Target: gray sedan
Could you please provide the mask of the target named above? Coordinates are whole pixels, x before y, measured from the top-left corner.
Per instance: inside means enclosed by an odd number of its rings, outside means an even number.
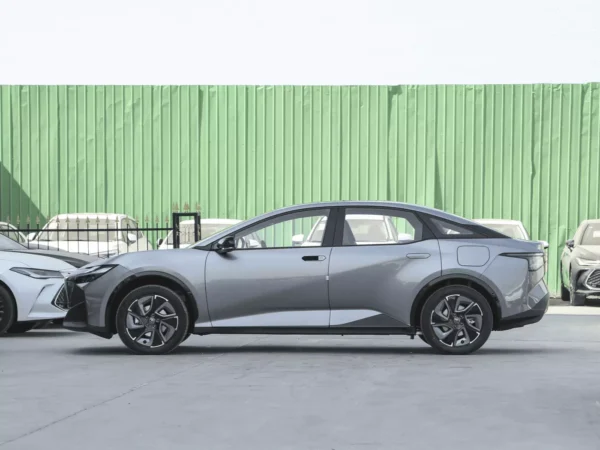
[[[132,352],[144,354],[163,354],[173,350],[192,334],[321,334],[416,335],[441,353],[464,354],[475,351],[485,343],[492,330],[504,330],[540,321],[547,309],[549,295],[544,280],[544,257],[537,244],[513,239],[466,219],[430,208],[394,202],[329,202],[287,207],[238,224],[184,249],[123,254],[79,269],[66,280],[69,309],[63,325],[68,329],[89,332],[108,339],[116,333]],[[357,228],[374,226],[352,218],[361,215],[383,216],[394,228],[399,241],[385,240],[358,246],[357,237],[368,231]],[[308,247],[298,242],[298,235],[308,236],[318,222],[326,224],[318,242],[312,237]],[[248,238],[259,239],[258,246],[249,246]]]

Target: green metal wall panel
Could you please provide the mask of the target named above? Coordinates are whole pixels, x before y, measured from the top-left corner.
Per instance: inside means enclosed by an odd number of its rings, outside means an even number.
[[[107,211],[165,220],[174,204],[201,204],[203,216],[244,218],[285,205],[320,200],[347,199],[387,199],[429,205],[468,217],[522,219],[534,238],[550,241],[549,284],[555,293],[558,289],[558,261],[562,245],[583,219],[599,217],[599,171],[600,167],[599,84],[577,85],[385,86],[304,87],[300,86],[6,86],[0,87],[0,211],[1,220],[40,216],[42,222],[57,212]]]

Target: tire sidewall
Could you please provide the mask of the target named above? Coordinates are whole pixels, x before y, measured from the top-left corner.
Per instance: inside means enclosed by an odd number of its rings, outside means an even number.
[[[460,285],[442,287],[435,291],[425,302],[421,311],[420,318],[421,330],[425,337],[425,341],[437,351],[442,353],[459,355],[472,353],[482,347],[489,337],[493,328],[493,311],[487,299],[477,291],[469,287]],[[431,314],[440,301],[446,296],[459,294],[464,296],[477,303],[483,312],[483,323],[479,337],[471,344],[459,347],[449,347],[440,342],[436,335],[430,323]]]
[[[0,334],[7,332],[16,321],[17,311],[15,303],[11,295],[5,288],[0,286],[0,300],[4,308],[4,312],[0,321]]]
[[[135,289],[125,296],[123,300],[120,304],[116,316],[116,328],[121,340],[133,353],[145,355],[158,354],[166,354],[176,349],[185,338],[188,333],[189,323],[189,313],[184,301],[179,295],[170,289],[159,285],[149,285]],[[159,295],[167,299],[173,305],[178,317],[178,327],[175,333],[171,339],[161,347],[151,348],[138,343],[131,339],[126,330],[126,320],[129,307],[137,300],[148,295]]]

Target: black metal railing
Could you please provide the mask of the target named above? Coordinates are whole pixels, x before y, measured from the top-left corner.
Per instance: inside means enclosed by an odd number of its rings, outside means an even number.
[[[147,215],[140,226],[138,219],[120,214],[61,214],[53,217],[47,224],[41,225],[38,218],[33,225],[28,218],[22,225],[18,216],[13,224],[7,216],[6,221],[0,222],[0,234],[16,242],[29,249],[50,250],[59,250],[91,255],[105,258],[123,253],[185,247],[201,239],[200,212],[183,211],[185,212],[175,212],[161,223],[157,216],[152,222]],[[184,218],[191,219],[184,224],[181,223]],[[0,251],[3,244],[0,239]]]

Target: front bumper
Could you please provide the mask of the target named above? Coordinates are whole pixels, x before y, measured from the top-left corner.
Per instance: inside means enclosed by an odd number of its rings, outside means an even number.
[[[114,335],[103,328],[91,326],[88,322],[88,310],[83,289],[73,282],[66,280],[65,283],[65,290],[68,300],[69,309],[63,321],[63,327],[72,331],[88,332],[104,338],[109,339]]]
[[[575,294],[587,297],[600,297],[600,268],[594,267],[578,272],[577,280],[574,280]]]

